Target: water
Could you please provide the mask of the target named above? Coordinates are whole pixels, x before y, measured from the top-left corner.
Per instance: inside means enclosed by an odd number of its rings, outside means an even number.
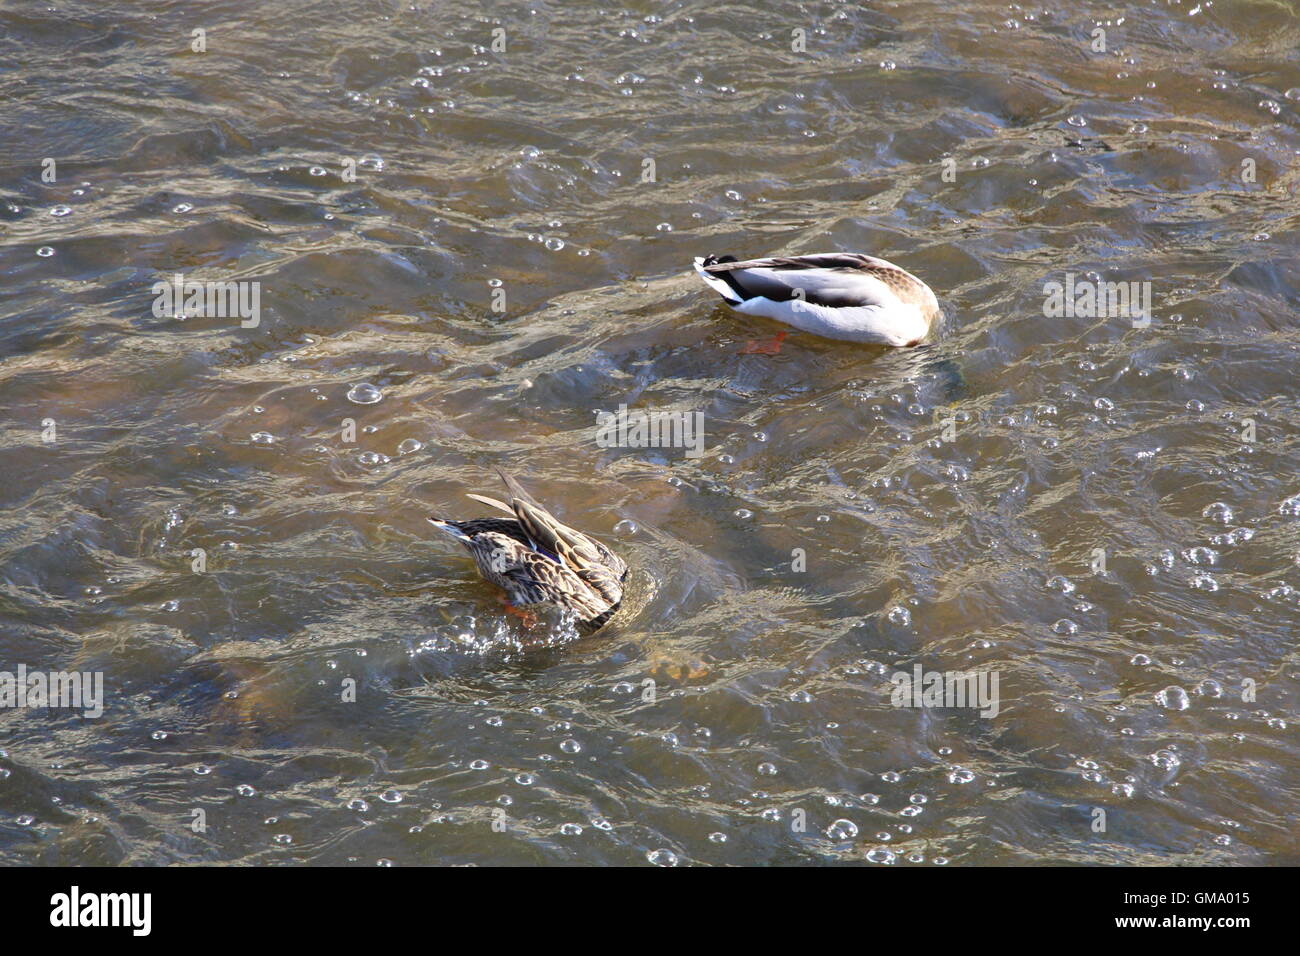
[[[0,861],[7,863],[706,864],[1297,863],[1296,629],[1300,600],[1300,429],[1297,416],[1297,18],[1287,4],[754,4],[433,4],[223,1],[196,19],[163,4],[10,4],[0,16],[0,503],[0,668],[101,671],[108,699],[97,720],[66,710],[0,710]],[[934,345],[899,353],[790,336],[776,355],[740,352],[778,329],[727,313],[688,270],[692,256],[840,250],[882,254],[930,282],[949,319]],[[424,516],[482,514],[464,492],[499,493],[493,468],[507,467],[563,518],[602,537],[634,566],[626,606],[590,638],[549,619],[528,633]],[[593,413],[618,407],[703,413],[705,453],[597,446]],[[1151,281],[1152,321],[1043,315],[1046,281]],[[893,707],[890,676],[914,669],[998,674],[999,710]],[[258,322],[152,306],[173,277],[258,283]]]

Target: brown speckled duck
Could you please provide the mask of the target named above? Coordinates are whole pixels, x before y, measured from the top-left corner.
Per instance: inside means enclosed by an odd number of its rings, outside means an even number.
[[[562,523],[532,499],[510,476],[499,473],[509,493],[509,503],[475,493],[466,496],[508,514],[510,518],[481,518],[458,521],[432,517],[427,520],[468,548],[482,578],[502,588],[510,604],[519,609],[535,606],[554,606],[573,613],[580,625],[593,631],[607,622],[621,604],[628,568],[625,562],[602,543]]]

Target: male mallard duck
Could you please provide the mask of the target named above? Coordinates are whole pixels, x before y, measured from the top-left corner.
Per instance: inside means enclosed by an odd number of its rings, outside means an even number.
[[[941,314],[935,294],[918,278],[888,261],[860,254],[832,253],[738,261],[732,256],[709,256],[693,260],[698,275],[737,312],[771,318],[807,332],[827,338],[900,347],[916,345],[926,337]]]
[[[499,473],[510,494],[509,503],[473,493],[466,496],[511,515],[512,519],[488,518],[454,521],[431,517],[427,520],[467,547],[484,579],[504,589],[508,601],[518,609],[532,605],[551,605],[574,613],[579,624],[593,630],[605,624],[620,605],[628,569],[626,563],[601,543],[562,523],[530,498],[512,477]]]

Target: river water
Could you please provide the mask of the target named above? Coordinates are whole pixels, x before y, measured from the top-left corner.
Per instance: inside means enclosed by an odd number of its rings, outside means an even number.
[[[1138,3],[504,3],[74,1],[4,4],[0,32],[0,671],[85,671],[103,679],[103,711],[9,706],[0,711],[0,863],[656,864],[1300,864],[1296,626],[1300,618],[1300,419],[1298,407],[1300,21],[1295,4],[1265,0]],[[730,313],[690,272],[693,256],[840,251],[882,255],[928,280],[947,318],[931,345],[903,352],[789,336],[775,355],[757,350],[780,326]],[[603,539],[633,566],[624,608],[590,637],[549,616],[528,628],[424,518],[486,514],[465,492],[500,494],[495,468],[507,469],[564,520]],[[598,443],[596,411],[699,413],[703,453]],[[983,674],[997,706],[894,706],[895,674]],[[1050,308],[1049,283],[1108,281],[1150,296],[1150,317]],[[256,289],[257,313],[213,315],[159,301],[174,276]]]

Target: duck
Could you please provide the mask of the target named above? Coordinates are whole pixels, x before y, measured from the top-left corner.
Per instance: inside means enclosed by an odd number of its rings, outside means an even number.
[[[629,570],[627,563],[601,542],[559,521],[535,500],[510,475],[498,472],[508,492],[507,501],[472,493],[466,496],[510,516],[455,520],[430,516],[427,521],[463,545],[472,557],[482,578],[504,590],[506,601],[517,610],[550,606],[572,613],[578,625],[589,632],[604,626],[620,607]],[[526,621],[533,615],[521,612]]]
[[[920,279],[887,260],[861,254],[839,252],[740,260],[731,255],[695,257],[695,272],[734,310],[746,315],[767,317],[823,338],[907,348],[922,343],[938,323],[942,315],[935,293]]]

